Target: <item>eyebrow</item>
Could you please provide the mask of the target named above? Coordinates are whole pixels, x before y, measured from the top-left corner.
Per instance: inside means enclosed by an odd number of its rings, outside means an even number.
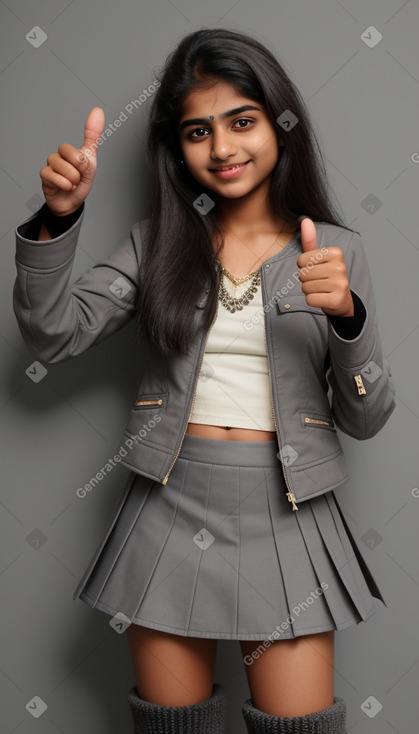
[[[262,111],[258,107],[251,105],[243,105],[243,106],[232,109],[222,113],[220,113],[219,118],[224,119],[241,113],[247,111],[253,110]],[[179,126],[179,132],[188,126],[202,124],[207,124],[209,121],[209,117],[204,118],[196,118],[184,120]]]

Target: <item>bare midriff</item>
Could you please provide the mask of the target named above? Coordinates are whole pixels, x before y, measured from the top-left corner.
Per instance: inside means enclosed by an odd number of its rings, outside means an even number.
[[[276,440],[276,432],[256,429],[250,429],[238,427],[225,427],[216,425],[204,424],[189,422],[186,432],[195,435],[209,438],[242,441],[253,441]]]

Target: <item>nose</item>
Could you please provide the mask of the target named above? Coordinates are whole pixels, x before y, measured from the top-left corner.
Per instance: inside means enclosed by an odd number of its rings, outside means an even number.
[[[211,158],[214,162],[224,161],[229,157],[237,154],[237,147],[228,131],[224,129],[214,126],[212,135]]]

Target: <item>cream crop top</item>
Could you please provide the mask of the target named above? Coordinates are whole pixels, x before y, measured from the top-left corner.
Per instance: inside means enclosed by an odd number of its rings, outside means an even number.
[[[271,403],[267,355],[265,345],[265,326],[261,286],[260,282],[252,299],[243,308],[232,313],[218,300],[217,315],[209,331],[197,384],[193,407],[189,417],[190,422],[273,431],[275,430]],[[236,286],[223,274],[223,282],[229,294],[239,298],[249,286],[250,280]]]

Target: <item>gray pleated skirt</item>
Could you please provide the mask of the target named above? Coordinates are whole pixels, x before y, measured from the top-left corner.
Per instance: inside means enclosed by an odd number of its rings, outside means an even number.
[[[234,441],[206,438],[186,433],[181,450],[166,485],[131,471],[107,532],[72,595],[110,615],[123,615],[132,623],[184,636],[239,640],[284,639],[331,630],[339,630],[366,620],[376,612],[374,597],[387,605],[348,527],[332,491],[298,504],[298,510],[292,510],[277,453],[277,441]]]

